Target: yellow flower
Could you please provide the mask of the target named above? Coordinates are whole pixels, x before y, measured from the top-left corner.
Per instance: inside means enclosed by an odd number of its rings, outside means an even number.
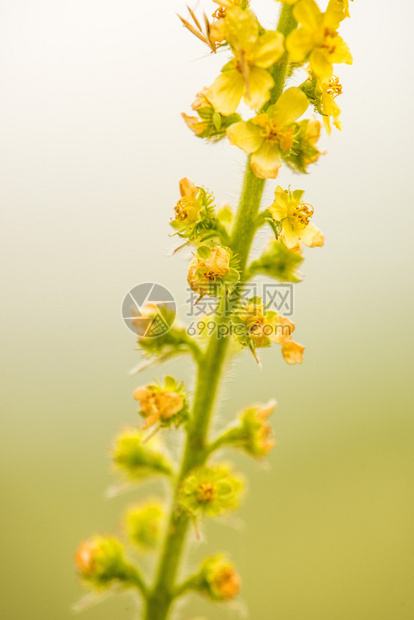
[[[216,246],[210,249],[209,255],[204,258],[198,254],[193,257],[189,265],[188,278],[188,282],[192,290],[198,294],[203,295],[208,294],[214,296],[218,295],[217,284],[222,282],[225,277],[230,273],[231,269],[230,264],[231,256],[230,252],[227,248],[220,246]]]
[[[183,410],[185,402],[183,396],[174,391],[168,391],[155,385],[148,385],[150,386],[140,387],[135,390],[133,395],[134,399],[140,401],[141,410],[140,412],[146,420],[143,430],[157,423],[166,423],[177,414]]]
[[[342,5],[338,3],[340,9],[338,10],[333,0],[329,4],[326,12],[322,13],[314,0],[300,0],[293,10],[294,17],[300,26],[289,34],[286,41],[286,46],[291,62],[302,62],[309,56],[310,66],[315,75],[322,78],[329,78],[333,73],[332,63],[341,63],[352,64],[352,56],[347,45],[336,31],[343,17]]]
[[[283,35],[274,31],[267,31],[263,34],[259,34],[259,25],[255,16],[251,11],[236,7],[226,12],[225,23],[225,36],[234,54],[234,58],[223,67],[221,74],[207,91],[207,96],[216,110],[225,115],[229,115],[235,112],[243,96],[247,105],[253,109],[261,108],[269,98],[270,91],[274,84],[273,78],[267,70],[280,59],[284,52]]]
[[[175,212],[175,220],[184,221],[187,223],[191,223],[196,221],[200,207],[197,198],[199,190],[192,181],[187,178],[180,179],[179,185],[181,197],[174,208]]]
[[[260,178],[276,178],[282,163],[280,154],[288,154],[293,146],[296,127],[295,121],[304,114],[309,104],[308,100],[304,93],[298,87],[293,87],[286,90],[280,97],[274,106],[270,106],[266,113],[260,114],[250,121],[235,123],[226,130],[230,142],[243,150],[248,154],[252,154],[251,161],[251,166],[256,176]]]
[[[331,134],[330,116],[332,117],[334,126],[340,130],[343,128],[339,118],[341,111],[335,99],[338,95],[342,94],[342,86],[336,76],[332,76],[331,78],[324,78],[318,81],[317,87],[321,94],[321,102],[320,111],[323,116],[323,121],[328,134]]]
[[[322,246],[324,243],[324,238],[321,232],[310,220],[313,214],[313,207],[307,203],[301,201],[304,191],[300,190],[291,191],[285,190],[278,186],[275,192],[275,202],[269,207],[269,211],[274,220],[281,222],[283,228],[282,239],[289,249],[294,249],[300,241],[309,247]]]

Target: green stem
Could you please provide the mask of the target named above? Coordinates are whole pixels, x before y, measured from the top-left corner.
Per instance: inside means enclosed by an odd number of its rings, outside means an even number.
[[[146,607],[143,620],[166,620],[177,590],[175,584],[182,554],[191,521],[188,515],[177,510],[177,497],[179,486],[190,470],[205,463],[210,453],[208,442],[209,428],[224,365],[229,341],[228,337],[219,337],[216,329],[210,339],[198,371],[191,422],[188,425],[186,442],[181,469],[177,482],[163,548],[153,589],[146,598]],[[247,260],[256,229],[254,224],[258,214],[265,182],[254,175],[248,158],[240,201],[229,245],[239,261],[240,282],[232,296],[232,302],[236,302],[242,291]],[[274,84],[269,104],[275,102],[283,91],[288,62],[286,54],[275,67],[273,73]],[[292,6],[284,5],[281,12],[278,30],[286,36],[295,25],[292,15]],[[230,318],[220,315],[217,320],[221,325],[229,323]]]

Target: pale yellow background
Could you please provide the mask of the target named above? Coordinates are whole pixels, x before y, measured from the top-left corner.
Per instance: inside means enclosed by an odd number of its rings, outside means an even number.
[[[218,203],[237,200],[244,158],[234,146],[206,146],[186,129],[179,112],[188,111],[196,90],[212,82],[226,55],[214,56],[179,25],[175,12],[185,12],[185,3],[177,0],[1,0],[0,5],[0,111],[2,340],[1,505],[1,620],[69,620],[72,604],[81,596],[71,558],[79,540],[97,531],[119,531],[119,514],[135,494],[105,501],[103,494],[110,481],[108,455],[111,439],[121,426],[138,421],[130,393],[137,384],[153,378],[153,370],[134,380],[126,372],[139,361],[133,338],[121,321],[120,308],[125,291],[141,281],[155,281],[168,285],[182,304],[187,256],[166,257],[172,246],[168,224],[178,192],[178,180],[185,175],[216,192]],[[221,524],[209,524],[206,531],[210,546],[203,544],[196,554],[227,548],[238,563],[244,582],[243,597],[253,620],[411,620],[414,616],[412,352],[413,166],[413,8],[407,0],[355,0],[342,31],[355,56],[354,67],[337,67],[346,94],[341,97],[344,131],[321,141],[328,151],[307,177],[281,172],[280,183],[306,189],[306,197],[315,207],[315,220],[327,236],[325,248],[306,251],[305,281],[296,287],[297,339],[308,347],[302,367],[286,367],[277,348],[264,354],[262,372],[247,354],[239,361],[226,384],[221,426],[244,404],[276,396],[279,404],[273,421],[278,442],[268,471],[240,456],[237,461],[250,478],[250,493],[240,516],[246,527],[237,530]],[[124,596],[84,612],[85,620],[137,619],[132,597]],[[199,614],[213,620],[236,617],[234,612],[215,608],[195,597],[176,617],[185,620]],[[273,24],[279,4],[270,0],[253,2],[266,24]],[[190,366],[180,361],[167,369],[191,382]],[[275,183],[270,182],[266,200],[269,205]],[[214,6],[206,1],[201,5],[211,12]]]

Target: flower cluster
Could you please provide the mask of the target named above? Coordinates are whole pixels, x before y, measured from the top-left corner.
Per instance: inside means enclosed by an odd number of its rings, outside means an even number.
[[[258,350],[277,344],[287,364],[301,364],[305,347],[292,339],[296,324],[277,307],[248,291],[254,277],[263,276],[285,283],[299,283],[303,277],[299,271],[304,259],[304,247],[323,247],[324,236],[314,223],[314,207],[304,200],[304,190],[275,187],[273,202],[260,209],[265,182],[278,177],[283,164],[295,173],[306,174],[324,152],[318,146],[323,125],[329,135],[332,125],[341,130],[340,109],[336,100],[343,90],[333,65],[353,63],[350,49],[337,31],[349,13],[349,0],[329,0],[325,12],[312,0],[280,0],[281,15],[277,29],[264,28],[246,0],[213,0],[216,6],[211,18],[204,15],[201,22],[189,6],[190,21],[180,17],[184,26],[215,53],[219,50],[229,55],[214,83],[199,90],[192,105],[193,115],[181,114],[186,124],[196,137],[214,143],[225,139],[248,155],[246,172],[239,207],[234,219],[230,205],[217,209],[213,193],[184,176],[179,182],[179,195],[170,219],[171,235],[182,240],[179,248],[191,249],[186,279],[192,296],[198,296],[192,316],[200,314],[204,302],[214,308],[211,323],[215,329],[208,336],[206,327],[192,332],[176,320],[175,302],[149,301],[134,311],[128,325],[137,333],[137,346],[145,359],[136,369],[137,373],[150,364],[175,361],[176,356],[188,353],[197,367],[194,395],[191,400],[183,383],[171,376],[138,386],[132,394],[139,405],[138,413],[144,420],[141,428],[127,428],[118,435],[112,449],[112,463],[121,481],[117,489],[161,479],[170,486],[168,515],[165,502],[155,497],[131,505],[124,514],[121,538],[97,535],[81,543],[74,558],[82,583],[96,592],[133,587],[140,592],[145,602],[145,617],[166,620],[176,599],[192,590],[222,604],[237,597],[242,582],[233,564],[221,553],[204,558],[196,571],[177,584],[180,558],[191,522],[197,529],[201,519],[219,517],[238,508],[245,486],[242,478],[231,466],[214,460],[221,448],[240,450],[254,459],[263,460],[276,445],[270,419],[276,401],[248,406],[215,438],[208,435],[221,375],[228,357],[249,349],[258,363]],[[142,557],[151,552],[160,554],[153,583],[147,584],[138,567]],[[249,263],[249,253],[257,232],[263,225],[271,229],[271,240]],[[137,561],[132,563],[127,556],[127,544],[131,545]],[[303,72],[307,78],[300,84],[296,77]],[[310,105],[315,112],[307,117]]]

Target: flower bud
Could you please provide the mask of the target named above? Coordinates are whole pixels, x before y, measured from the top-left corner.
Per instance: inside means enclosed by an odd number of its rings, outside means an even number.
[[[321,125],[319,121],[314,119],[306,119],[297,123],[297,127],[294,136],[294,147],[283,159],[288,166],[294,170],[303,173],[307,173],[307,166],[313,163],[317,163],[318,157],[326,151],[319,151],[316,145],[319,139],[321,130]]]
[[[130,568],[125,558],[124,549],[120,541],[113,537],[106,537],[97,535],[88,540],[81,542],[75,554],[75,563],[79,574],[83,581],[92,587],[98,589],[107,587],[111,585],[115,582],[128,582],[130,572]]]
[[[241,413],[239,426],[232,428],[223,435],[220,445],[230,445],[241,449],[251,456],[259,458],[265,457],[275,445],[272,428],[267,420],[273,412],[276,405],[275,401],[271,400],[267,404],[252,406]]]
[[[162,452],[160,442],[157,437],[153,437],[148,444],[143,444],[143,435],[139,430],[133,429],[127,429],[120,434],[116,439],[113,451],[113,460],[116,468],[123,472],[128,479],[135,480],[145,479],[145,478],[156,475],[172,475],[172,468],[169,462]]]
[[[252,277],[257,274],[269,276],[276,279],[281,282],[291,282],[296,283],[302,280],[303,276],[297,270],[304,259],[300,249],[297,251],[289,250],[285,244],[280,240],[271,240],[265,249],[260,258],[252,262],[249,269],[249,273]]]
[[[157,500],[153,500],[131,507],[127,512],[125,516],[125,524],[127,533],[130,540],[138,547],[140,551],[147,552],[153,551],[157,546],[160,537],[163,514],[162,504]]]
[[[233,564],[220,555],[216,555],[205,559],[201,567],[199,576],[200,578],[200,590],[212,599],[216,601],[225,601],[230,600],[237,596],[240,590],[241,580]]]
[[[213,466],[202,466],[195,469],[189,473],[180,486],[178,500],[179,505],[193,516],[202,515],[213,517],[220,515],[228,511],[233,510],[238,506],[242,490],[244,485],[240,477],[234,475],[230,469],[224,465],[217,465]]]

